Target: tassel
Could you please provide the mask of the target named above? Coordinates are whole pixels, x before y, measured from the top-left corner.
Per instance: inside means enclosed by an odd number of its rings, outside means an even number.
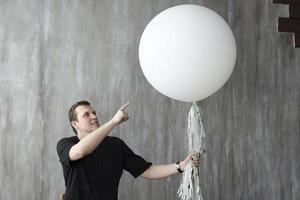
[[[187,131],[189,143],[189,154],[200,153],[201,157],[204,154],[205,150],[202,143],[205,136],[205,133],[201,118],[201,113],[200,109],[194,101],[194,103],[190,110],[188,117],[188,124]],[[199,183],[199,175],[197,167],[194,166],[191,161],[190,161],[185,168],[183,174],[181,184],[177,192],[179,196],[182,200],[203,200]]]

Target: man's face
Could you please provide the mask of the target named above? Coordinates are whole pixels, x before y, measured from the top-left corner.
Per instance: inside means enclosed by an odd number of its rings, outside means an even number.
[[[89,133],[95,130],[100,126],[98,121],[97,118],[95,110],[91,106],[85,105],[81,105],[83,106],[78,106],[75,110],[76,115],[77,113],[77,121],[72,121],[73,128],[74,127],[77,131],[79,133]]]

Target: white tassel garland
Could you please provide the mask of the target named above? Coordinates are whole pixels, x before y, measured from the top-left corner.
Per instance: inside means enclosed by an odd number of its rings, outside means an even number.
[[[201,119],[201,112],[199,108],[195,102],[194,103],[190,110],[188,117],[188,124],[187,131],[189,143],[189,154],[200,153],[201,157],[205,151],[202,143],[205,136],[205,131]],[[185,168],[183,174],[181,184],[177,192],[179,196],[182,200],[203,200],[199,183],[199,177],[198,168],[191,163],[193,162],[189,162]]]

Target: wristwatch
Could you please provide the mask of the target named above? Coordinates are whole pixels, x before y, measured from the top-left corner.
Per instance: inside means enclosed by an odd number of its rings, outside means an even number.
[[[176,162],[176,168],[179,173],[183,173],[183,171],[180,165],[180,161]]]

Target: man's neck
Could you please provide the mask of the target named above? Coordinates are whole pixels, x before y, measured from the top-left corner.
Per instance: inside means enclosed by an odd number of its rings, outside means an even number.
[[[84,133],[80,132],[77,134],[77,136],[79,139],[80,140],[81,140],[88,135],[88,133]]]

